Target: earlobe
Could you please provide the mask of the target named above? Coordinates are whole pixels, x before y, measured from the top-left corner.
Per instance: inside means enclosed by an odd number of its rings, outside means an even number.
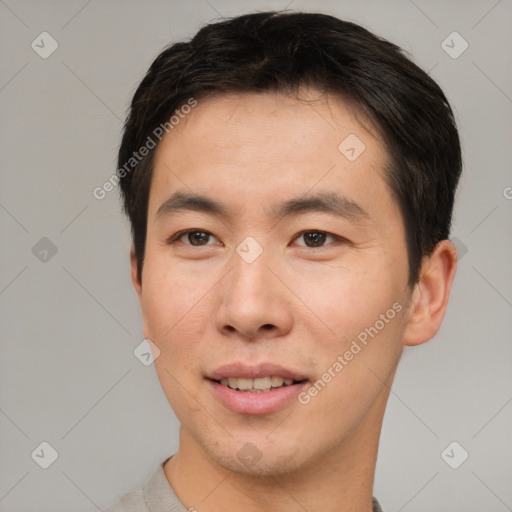
[[[134,249],[132,248],[130,252],[131,276],[132,283],[136,292],[140,299],[142,291],[142,286],[140,277],[138,269],[138,264]]]
[[[445,314],[457,265],[457,254],[454,244],[448,240],[444,240],[438,243],[431,255],[425,258],[422,265],[420,278],[416,284],[413,291],[408,321],[404,337],[404,345],[411,346],[419,345],[433,338],[438,331]]]

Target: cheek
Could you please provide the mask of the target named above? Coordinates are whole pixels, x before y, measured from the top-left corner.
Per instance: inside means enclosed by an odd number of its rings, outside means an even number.
[[[396,369],[402,349],[404,305],[406,298],[398,276],[382,271],[376,265],[367,267],[364,272],[342,270],[333,273],[327,278],[303,279],[299,293],[307,299],[307,303],[322,322],[316,321],[317,328],[326,325],[328,329],[322,329],[327,335],[315,335],[314,351],[316,378],[310,397],[304,396],[303,404],[311,399],[312,407],[318,414],[331,409],[334,403],[344,412],[331,418],[335,428],[348,428],[351,416],[344,415],[350,410],[356,417],[363,414],[386,388],[381,381],[386,382]],[[313,332],[313,324],[306,328]]]
[[[165,259],[152,256],[145,261],[147,272],[143,283],[142,308],[145,336],[155,343],[161,352],[154,363],[157,374],[168,401],[178,417],[201,412],[197,403],[183,390],[194,390],[201,377],[196,370],[202,366],[200,344],[206,328],[206,323],[211,316],[208,312],[207,290],[213,286],[205,280],[205,276],[200,276],[179,268],[175,264],[172,268]]]
[[[297,273],[295,292],[315,315],[317,322],[321,322],[329,339],[325,339],[325,345],[330,347],[334,350],[340,350],[366,328],[374,325],[386,311],[392,308],[393,303],[401,300],[400,287],[393,276],[388,272],[380,272],[376,264],[363,267],[328,269],[322,272],[301,272],[300,277]]]
[[[193,272],[188,268],[184,268],[175,262],[171,262],[163,255],[154,255],[147,258],[144,269],[141,305],[145,329],[147,336],[159,341],[163,345],[178,337],[177,332],[184,339],[189,339],[192,332],[202,328],[202,324],[208,316],[204,310],[206,302],[204,297],[215,281],[210,273],[199,270]],[[187,331],[191,332],[188,336]]]
[[[334,436],[338,432],[347,431],[360,421],[376,401],[384,399],[387,392],[386,382],[389,382],[398,364],[402,350],[404,308],[402,300],[395,295],[390,287],[382,287],[378,291],[346,286],[340,294],[339,287],[330,289],[333,301],[328,301],[322,311],[322,318],[336,334],[325,337],[318,337],[315,346],[315,357],[316,377],[310,388],[302,395],[300,403],[311,413],[311,417],[323,417],[329,425],[328,429]]]
[[[155,361],[155,368],[168,397],[174,397],[172,401],[183,401],[178,397],[184,392],[180,385],[192,390],[202,378],[197,369],[202,367],[204,362],[204,348],[201,341],[205,339],[205,333],[212,318],[211,292],[220,278],[211,268],[197,268],[202,265],[196,261],[192,264],[174,261],[170,262],[165,254],[149,254],[145,262],[147,272],[143,280],[142,307],[145,336],[155,343],[160,350],[160,355]]]

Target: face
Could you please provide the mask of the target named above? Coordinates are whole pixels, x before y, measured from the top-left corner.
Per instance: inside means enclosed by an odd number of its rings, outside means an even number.
[[[146,249],[141,283],[132,269],[143,315],[144,335],[161,350],[154,363],[163,389],[189,440],[212,460],[233,472],[255,475],[277,475],[314,464],[362,430],[379,429],[387,394],[382,382],[391,379],[400,358],[410,296],[404,228],[399,210],[383,177],[387,154],[381,141],[365,129],[342,101],[309,92],[308,102],[279,94],[226,94],[203,100],[165,136],[157,150],[149,200]]]

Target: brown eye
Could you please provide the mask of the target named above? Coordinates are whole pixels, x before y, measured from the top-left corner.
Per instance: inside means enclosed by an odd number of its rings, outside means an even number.
[[[330,239],[334,240],[334,236],[322,231],[306,231],[301,234],[297,237],[297,241],[303,240],[304,244],[298,243],[296,244],[312,248],[317,247],[321,247],[325,245],[326,240]]]
[[[306,240],[306,245],[314,247],[320,246],[324,244],[326,238],[326,234],[321,232],[308,232],[310,233],[306,233],[303,235],[305,242]]]
[[[197,230],[193,230],[182,233],[178,240],[186,245],[199,246],[212,245],[209,242],[211,237],[215,238],[211,234],[205,231]]]

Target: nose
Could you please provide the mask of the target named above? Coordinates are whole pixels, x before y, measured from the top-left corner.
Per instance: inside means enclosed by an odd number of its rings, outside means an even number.
[[[293,322],[292,308],[293,304],[289,291],[283,283],[277,276],[279,272],[279,266],[277,261],[264,251],[255,261],[247,262],[235,252],[233,259],[233,268],[222,282],[218,290],[220,306],[217,311],[217,328],[226,336],[243,339],[247,341],[256,341],[260,339],[269,339],[285,335],[291,330]]]

